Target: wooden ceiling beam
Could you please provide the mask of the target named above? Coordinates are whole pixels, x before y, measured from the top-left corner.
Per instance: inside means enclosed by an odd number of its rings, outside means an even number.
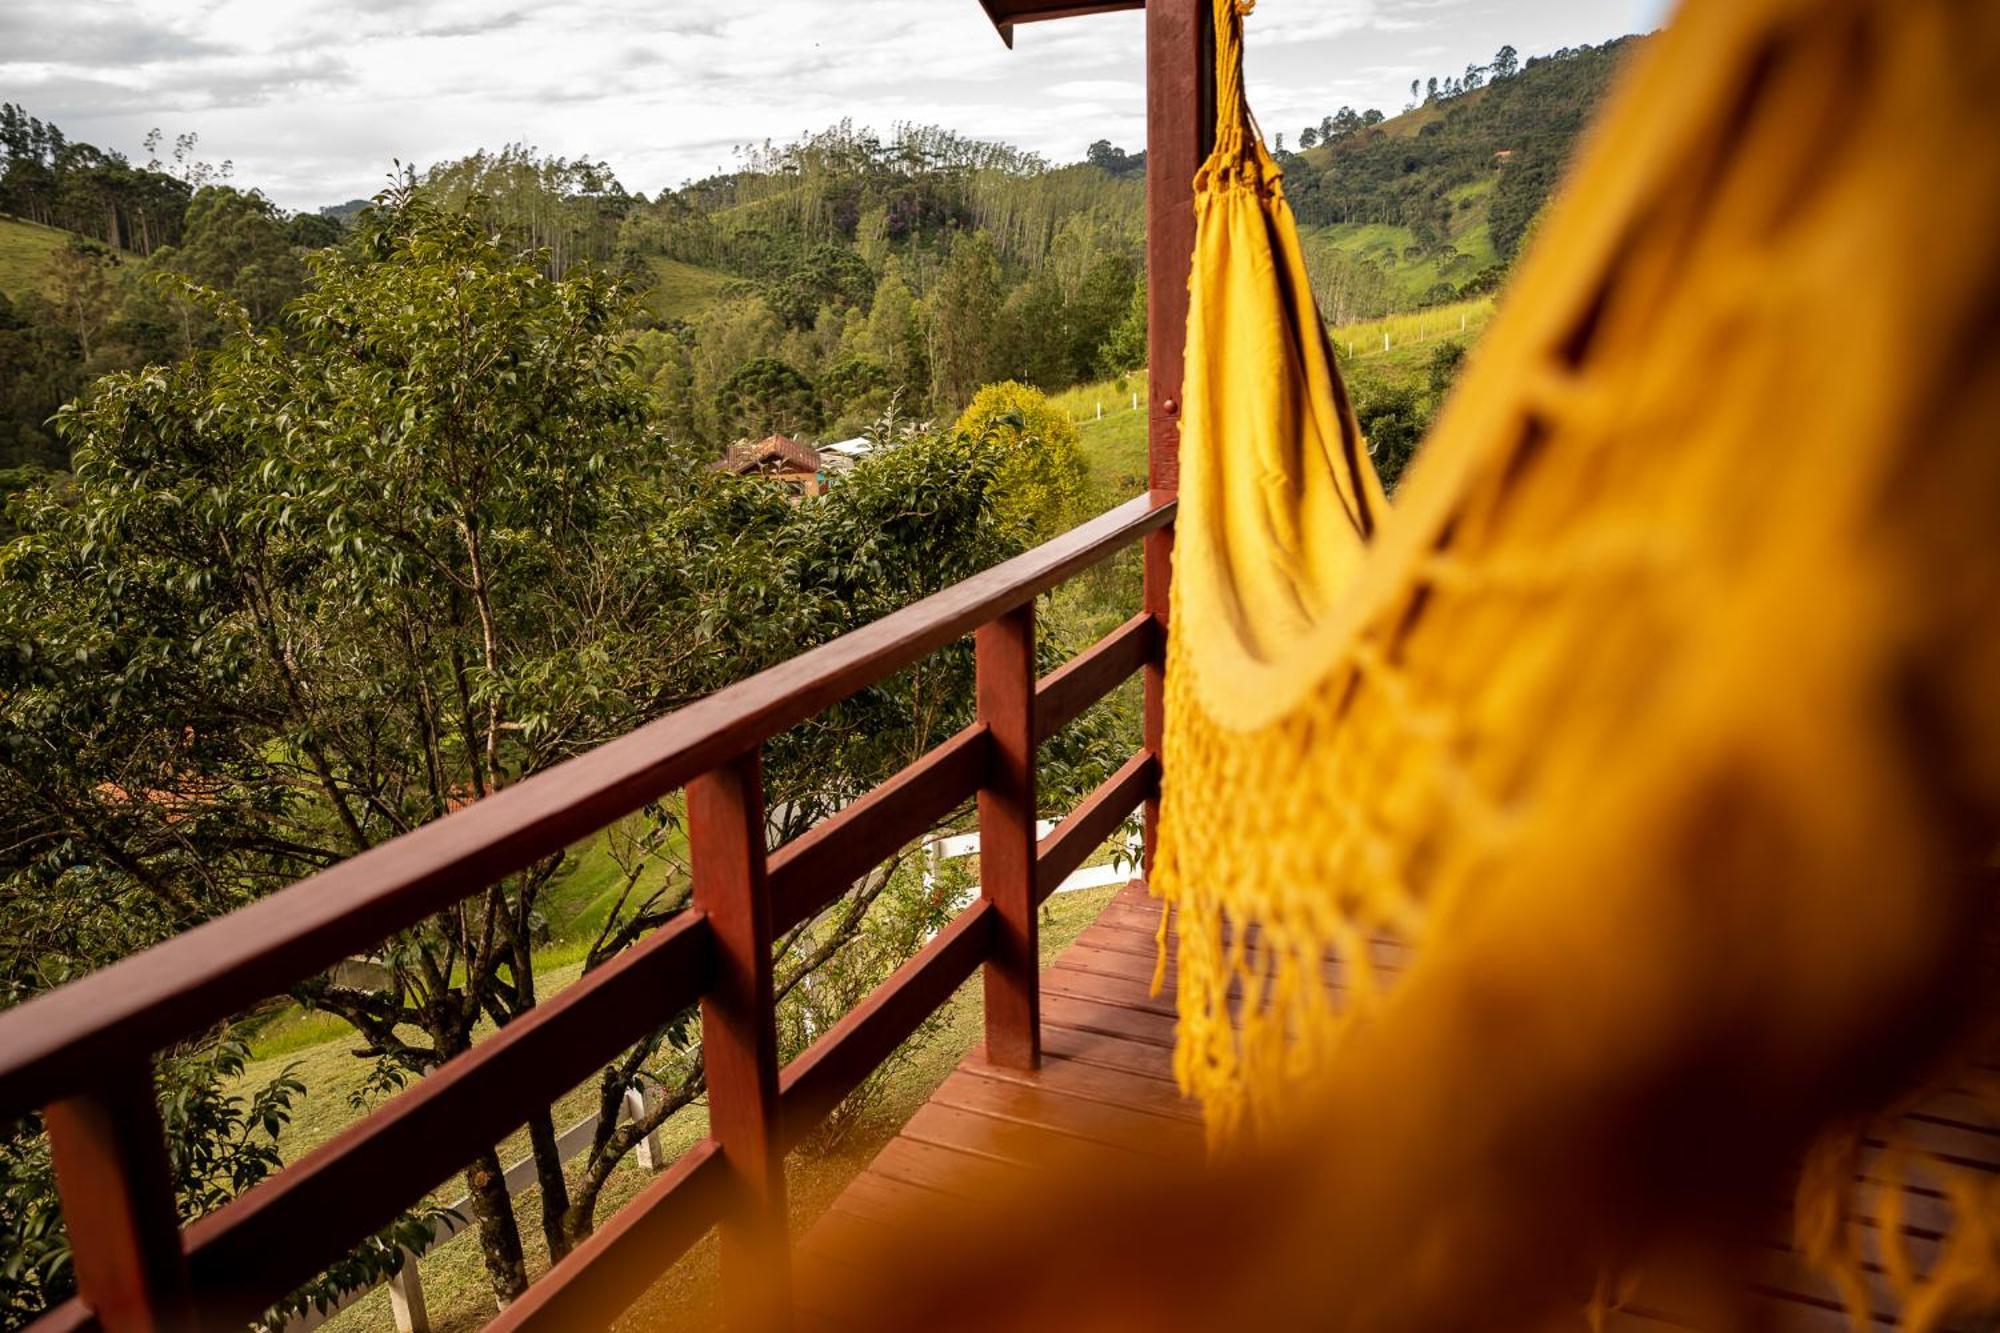
[[[1009,48],[1013,47],[1013,29],[1016,24],[1138,9],[1144,8],[1144,0],[980,0],[982,7]]]

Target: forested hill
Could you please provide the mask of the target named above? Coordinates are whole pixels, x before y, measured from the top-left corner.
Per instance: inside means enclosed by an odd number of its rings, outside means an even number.
[[[1144,362],[1144,157],[1100,140],[1069,165],[934,127],[902,126],[885,136],[844,123],[792,143],[744,148],[734,170],[649,196],[628,190],[608,162],[548,157],[519,144],[438,165],[405,183],[438,204],[476,212],[489,231],[538,259],[552,279],[581,266],[617,272],[638,297],[630,339],[674,433],[709,448],[774,429],[807,436],[857,434],[884,415],[954,417],[981,385],[1012,378],[1050,391],[1136,369]],[[272,324],[310,279],[312,251],[348,242],[357,204],[292,215],[199,156],[194,138],[148,137],[146,166],[70,138],[17,106],[0,107],[0,466],[64,467],[67,456],[48,418],[102,372],[173,359],[219,340],[223,324],[187,281],[234,299],[254,324]],[[1343,107],[1280,147],[1323,313],[1335,324],[1438,303],[1496,288],[1631,39],[1518,63],[1510,47],[1462,74],[1412,85],[1410,109],[1395,117]]]
[[[1568,49],[1521,64],[1510,46],[1488,64],[1447,79],[1412,85],[1413,109],[1376,125],[1347,107],[1292,140],[1305,151],[1285,155],[1287,192],[1319,262],[1315,276],[1327,314],[1337,322],[1476,294],[1497,287],[1619,68],[1644,39],[1631,36],[1599,46]]]

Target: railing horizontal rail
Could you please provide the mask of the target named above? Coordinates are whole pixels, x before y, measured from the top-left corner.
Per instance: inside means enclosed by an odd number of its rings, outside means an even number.
[[[719,1143],[708,1137],[686,1150],[668,1169],[486,1326],[486,1333],[606,1328],[659,1277],[660,1273],[711,1227],[725,1205],[728,1178]]]
[[[597,830],[853,693],[1036,597],[1121,547],[1172,522],[1176,504],[1140,496],[1048,543],[425,826],[0,1016],[0,1108],[40,1106],[84,1084],[107,1060],[138,1058],[231,1016]]]
[[[1045,900],[1064,879],[1079,867],[1092,850],[1102,844],[1139,805],[1157,791],[1159,768],[1156,756],[1144,751],[1132,757],[1061,823],[1038,843],[1035,872],[1037,902]]]
[[[450,1176],[479,1146],[496,1142],[524,1122],[531,1105],[549,1103],[593,1073],[624,1048],[695,1001],[710,982],[711,944],[708,920],[690,910],[636,946],[444,1065],[321,1147],[187,1229],[186,1246],[195,1289],[206,1297],[203,1321],[217,1328],[242,1325],[320,1271],[327,1256],[343,1253],[395,1218],[410,1201]]]
[[[962,912],[880,986],[824,1034],[812,1048],[786,1066],[781,1075],[781,1152],[795,1146],[968,978],[990,952],[994,906],[982,898]]]
[[[982,722],[961,731],[859,799],[772,854],[767,873],[772,902],[772,929],[780,935],[822,909],[865,873],[912,840],[929,831],[939,819],[972,797],[988,765],[990,734]]]
[[[90,1333],[102,1327],[96,1315],[80,1297],[71,1297],[39,1317],[29,1327],[36,1333]]]
[[[776,1163],[984,963],[988,1048],[1034,1067],[1038,1040],[1033,907],[1158,786],[1153,754],[1136,755],[1039,845],[1033,841],[1034,748],[1162,652],[1157,610],[1138,615],[1044,680],[1034,681],[1034,598],[1121,547],[1171,525],[1174,503],[1142,497],[1007,563],[232,914],[0,1016],[0,1112],[47,1107],[65,1194],[104,1187],[125,1210],[77,1213],[81,1298],[49,1312],[37,1333],[141,1329],[155,1306],[216,1327],[242,1326],[399,1214],[404,1207],[695,1000],[702,1002],[712,1133],[501,1317],[502,1330],[605,1323],[712,1223],[720,1221],[731,1318],[752,1323],[783,1308],[782,1242],[783,1190]],[[152,1167],[164,1170],[146,1074],[153,1052],[283,990],[681,786],[687,787],[696,902],[687,912],[213,1214],[180,1231],[167,1205],[137,1248],[120,1228]],[[981,802],[983,895],[789,1067],[776,1067],[770,944],[976,794]],[[980,719],[766,861],[759,749],[771,735],[976,630]],[[96,1126],[107,1069],[130,1072],[144,1121],[136,1158],[74,1129]],[[168,1257],[129,1294],[122,1274],[146,1256]]]
[[[1038,744],[1050,738],[1138,670],[1154,655],[1159,639],[1159,621],[1143,611],[1044,679],[1037,686],[1035,705],[1035,731]]]

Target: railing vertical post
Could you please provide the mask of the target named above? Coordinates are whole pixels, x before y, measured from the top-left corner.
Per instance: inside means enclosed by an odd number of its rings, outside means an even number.
[[[987,1058],[1003,1066],[1033,1070],[1039,1063],[1038,941],[1035,893],[1036,811],[1034,723],[1035,659],[1034,605],[1031,601],[982,627],[975,636],[977,704],[991,737],[989,768],[978,794],[981,894],[994,903],[996,926],[993,950],[983,970]]]
[[[686,788],[694,906],[707,914],[717,950],[714,982],[702,1001],[702,1036],[711,1135],[719,1142],[734,1179],[733,1199],[720,1226],[724,1314],[731,1328],[780,1329],[790,1322],[789,1262],[782,1154],[779,1150],[778,1074],[760,753],[754,748],[731,763],[695,778]]]
[[[193,1327],[191,1294],[164,1135],[158,1111],[149,1062],[143,1059],[107,1069],[90,1089],[50,1104],[44,1111],[62,1208],[71,1243],[78,1291],[106,1333],[185,1333]]]
[[[1192,181],[1213,143],[1215,96],[1212,0],[1150,0],[1146,7],[1147,89],[1147,236],[1149,378],[1148,487],[1155,501],[1173,498],[1178,493],[1181,410],[1195,225]],[[1173,535],[1170,529],[1148,534],[1144,548],[1144,609],[1160,623],[1157,655],[1144,669],[1143,732],[1146,749],[1161,754],[1164,713],[1164,651]],[[1144,815],[1146,865],[1150,870],[1157,848],[1158,793],[1146,800]]]
[[[1166,648],[1169,624],[1173,529],[1168,527],[1147,534],[1143,543],[1143,610],[1154,619],[1156,627],[1151,651],[1142,668],[1142,746],[1153,755],[1160,756],[1164,753],[1164,729]],[[1157,780],[1144,800],[1142,817],[1143,867],[1150,874],[1157,854],[1160,795]]]

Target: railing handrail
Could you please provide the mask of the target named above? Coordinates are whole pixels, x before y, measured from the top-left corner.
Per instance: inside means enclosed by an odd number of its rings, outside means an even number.
[[[1139,496],[1034,549],[348,860],[0,1015],[0,1111],[26,1110],[89,1086],[95,1069],[151,1053],[235,1015],[670,792],[688,781],[1025,603],[1173,519],[1176,501]]]

